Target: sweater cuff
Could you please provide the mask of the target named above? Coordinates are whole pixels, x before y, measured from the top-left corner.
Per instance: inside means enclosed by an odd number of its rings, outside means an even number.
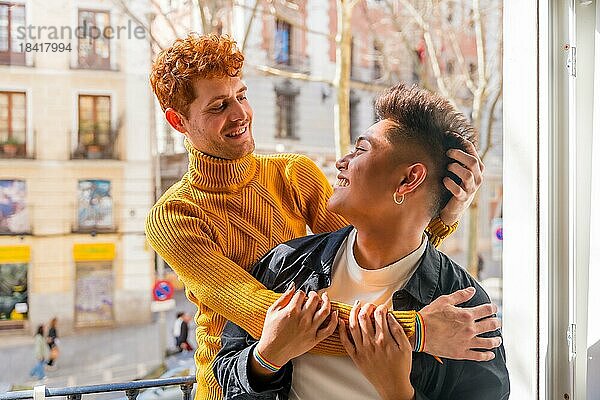
[[[426,230],[430,236],[430,240],[435,247],[437,247],[450,235],[455,232],[457,228],[459,223],[458,221],[451,225],[447,225],[443,222],[439,216],[438,216],[431,220]]]

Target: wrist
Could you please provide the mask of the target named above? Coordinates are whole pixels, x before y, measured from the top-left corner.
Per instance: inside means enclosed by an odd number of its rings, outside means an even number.
[[[255,349],[262,357],[266,361],[277,366],[282,366],[286,364],[290,359],[283,355],[279,352],[274,349],[272,345],[264,343],[259,340],[259,341]]]
[[[441,212],[439,216],[438,217],[440,222],[442,222],[447,228],[451,228],[451,227],[459,222],[461,214],[454,214]]]
[[[401,384],[393,388],[389,388],[385,391],[380,392],[382,399],[387,400],[411,400],[415,399],[416,393],[409,380],[408,383]]]

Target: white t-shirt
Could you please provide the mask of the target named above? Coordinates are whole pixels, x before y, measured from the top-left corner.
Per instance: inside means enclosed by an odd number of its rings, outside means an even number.
[[[357,298],[363,304],[370,302],[378,305],[385,304],[391,309],[393,293],[403,287],[415,271],[419,261],[428,246],[425,235],[420,247],[405,257],[384,268],[376,270],[366,270],[359,266],[355,258],[353,250],[357,231],[353,230],[341,246],[334,261],[332,283],[330,287],[321,291],[327,291],[330,299],[353,305]],[[315,399],[344,400],[375,399],[380,397],[375,389],[361,373],[348,356],[331,356],[315,355],[307,353],[293,360],[293,374],[290,400],[311,400]]]

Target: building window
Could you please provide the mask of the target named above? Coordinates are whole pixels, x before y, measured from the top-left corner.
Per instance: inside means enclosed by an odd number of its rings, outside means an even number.
[[[17,235],[30,233],[30,224],[26,202],[26,183],[22,180],[0,180],[0,234],[9,235]]]
[[[287,65],[291,65],[291,25],[287,22],[277,19],[276,22],[275,40],[274,47],[274,57],[277,64]]]
[[[78,139],[77,156],[80,158],[97,159],[106,158],[112,158],[112,151],[114,136],[111,129],[111,113],[110,115],[111,101],[110,96],[80,95],[78,100],[79,104]]]
[[[0,157],[7,158],[26,157],[26,94],[23,92],[0,92]]]
[[[113,220],[113,203],[111,195],[111,182],[107,180],[80,180],[78,184],[78,202],[77,225],[76,231],[115,231]]]
[[[23,47],[25,43],[25,38],[21,35],[17,33],[17,28],[25,26],[25,6],[8,3],[4,3],[0,2],[0,64],[21,65],[25,65],[25,53]]]
[[[275,88],[276,94],[276,120],[277,124],[276,129],[276,138],[295,138],[296,108],[296,98],[299,93],[299,89],[295,88],[289,80],[287,80]]]
[[[78,27],[82,29],[83,33],[78,39],[78,63],[80,68],[101,69],[110,69],[110,41],[106,34],[110,29],[110,16],[108,12],[104,12],[85,10],[79,10]]]
[[[7,329],[21,328],[23,321],[27,320],[28,308],[27,274],[29,264],[24,262],[2,261],[0,264],[0,330]],[[5,246],[2,252],[19,252],[18,246]],[[17,247],[17,251],[12,249]]]

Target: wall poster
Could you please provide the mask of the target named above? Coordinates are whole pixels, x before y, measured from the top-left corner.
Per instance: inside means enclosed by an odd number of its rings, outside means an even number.
[[[0,234],[16,234],[29,233],[30,231],[28,212],[26,205],[26,183],[22,180],[0,180]]]
[[[81,229],[111,229],[114,227],[113,220],[113,204],[111,194],[111,182],[107,180],[80,180],[78,186],[78,227]]]

